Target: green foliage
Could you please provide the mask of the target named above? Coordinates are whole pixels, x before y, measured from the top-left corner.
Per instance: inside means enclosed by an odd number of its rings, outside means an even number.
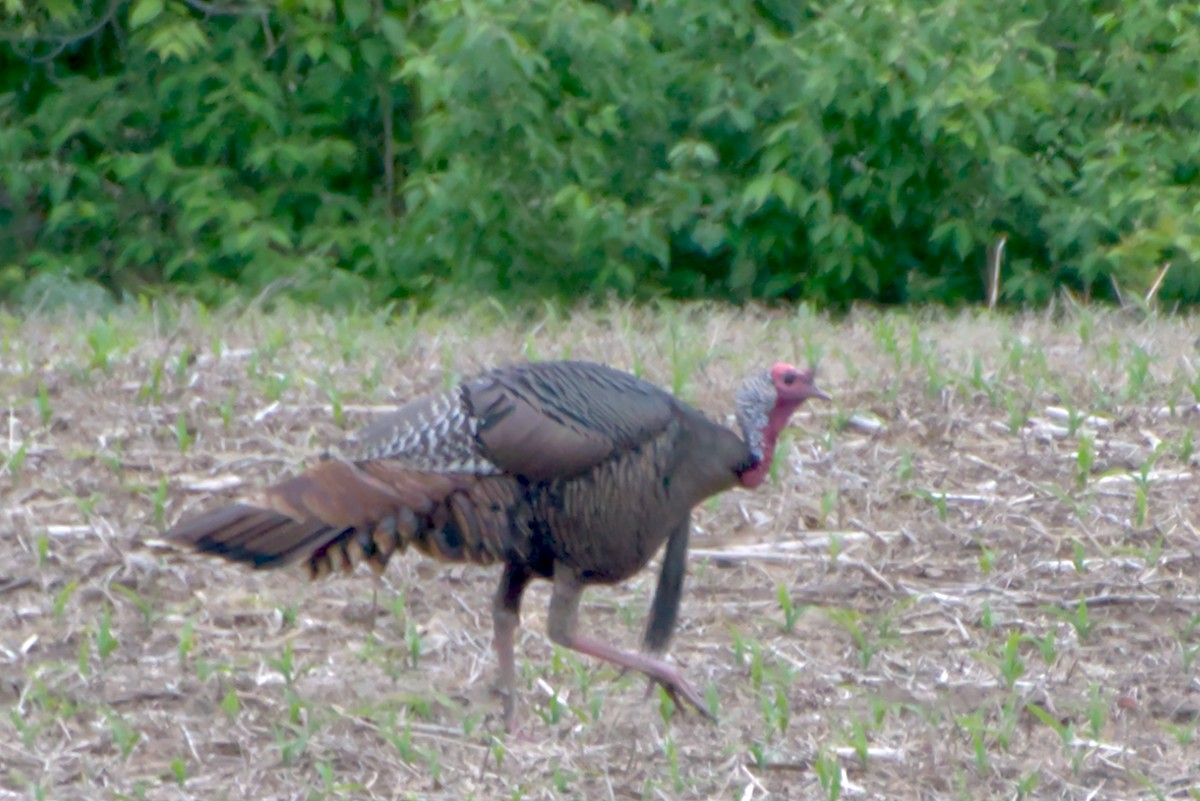
[[[1144,296],[1165,263],[1172,263],[1157,297],[1189,301],[1200,299],[1200,163],[1192,142],[1200,121],[1200,3],[1142,0],[1082,4],[1059,0],[1021,4],[963,0],[831,0],[809,5],[770,0],[648,0],[622,11],[584,0],[297,0],[287,3],[181,0],[6,0],[0,14],[0,300],[92,306],[102,302],[79,285],[145,293],[171,282],[210,302],[279,285],[298,297],[329,303],[440,298],[457,293],[571,295],[596,294],[809,298],[821,303],[981,300],[986,250],[1006,237],[1000,296],[1010,302],[1039,302],[1061,285],[1089,294]]]

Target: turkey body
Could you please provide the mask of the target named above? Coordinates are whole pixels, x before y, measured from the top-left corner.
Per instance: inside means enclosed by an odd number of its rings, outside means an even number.
[[[533,577],[554,580],[548,626],[550,638],[566,646],[647,674],[670,693],[704,712],[700,697],[674,668],[652,656],[666,648],[675,624],[685,568],[691,509],[700,501],[733,486],[762,465],[764,456],[738,435],[648,382],[597,363],[562,361],[510,366],[489,371],[446,391],[424,396],[375,421],[342,445],[341,453],[244,501],[200,515],[168,532],[167,538],[262,569],[304,560],[314,577],[363,560],[382,570],[392,555],[411,547],[439,560],[505,565],[492,607],[506,725],[513,725],[515,678],[512,652],[522,590]],[[643,568],[666,542],[667,547],[644,641],[649,654],[627,653],[577,633],[578,604],[584,587],[623,581]],[[779,404],[769,377],[743,389],[747,408],[761,394],[761,417]],[[814,386],[805,397],[824,396]],[[811,384],[811,372],[796,374]]]

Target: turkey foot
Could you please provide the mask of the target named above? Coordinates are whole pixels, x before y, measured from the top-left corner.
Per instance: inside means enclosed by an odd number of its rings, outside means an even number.
[[[666,662],[645,654],[624,651],[606,643],[576,633],[578,610],[583,588],[577,577],[560,565],[556,565],[548,622],[548,632],[551,640],[560,645],[586,655],[608,662],[624,669],[634,670],[648,677],[651,682],[661,685],[680,711],[686,710],[684,702],[696,709],[705,719],[715,722],[702,697],[683,676],[678,669]]]
[[[703,717],[711,722],[716,722],[700,694],[691,685],[677,668],[664,661],[639,653],[627,652],[590,638],[576,635],[562,641],[556,640],[559,644],[576,651],[608,662],[625,669],[637,671],[648,677],[651,686],[656,684],[662,686],[680,712],[685,713],[687,708],[684,702],[694,708]]]
[[[685,717],[688,713],[688,706],[682,703],[681,699],[686,698],[688,703],[699,712],[701,717],[711,723],[717,723],[717,717],[710,711],[698,692],[689,684],[684,676],[675,668],[668,665],[667,668],[674,676],[676,684],[666,684],[653,677],[648,678],[644,699],[648,701],[651,697],[655,688],[661,686],[673,703],[679,714]]]

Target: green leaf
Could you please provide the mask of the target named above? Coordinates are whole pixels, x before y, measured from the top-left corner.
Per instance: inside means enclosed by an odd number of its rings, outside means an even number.
[[[379,22],[384,37],[397,55],[404,53],[408,43],[408,35],[407,28],[402,20],[393,13],[385,13]]]
[[[149,23],[159,16],[163,10],[163,4],[162,0],[136,0],[130,12],[129,19],[129,24],[132,29],[137,29]]]
[[[752,213],[758,211],[766,202],[773,192],[775,184],[775,176],[771,174],[757,176],[751,181],[742,192],[742,201],[747,210]]]
[[[344,16],[350,30],[356,30],[362,26],[370,16],[371,6],[370,0],[343,0],[342,6]]]

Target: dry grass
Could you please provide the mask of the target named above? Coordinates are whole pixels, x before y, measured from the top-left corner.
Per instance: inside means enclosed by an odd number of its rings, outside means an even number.
[[[859,313],[837,324],[820,317],[678,307],[652,314],[619,308],[525,324],[481,312],[464,318],[327,318],[301,312],[173,319],[143,311],[105,320],[0,320],[0,387],[7,418],[0,447],[0,798],[618,798],[1177,798],[1200,795],[1200,540],[1195,527],[1196,321],[1073,312],[1060,319]],[[494,362],[569,354],[633,368],[721,416],[740,375],[779,357],[803,363],[820,357],[823,384],[837,399],[799,415],[773,480],[758,493],[732,492],[702,507],[674,657],[719,706],[719,726],[667,715],[660,698],[643,701],[643,682],[553,650],[543,635],[547,587],[527,593],[519,654],[527,724],[520,738],[498,734],[488,600],[495,572],[405,558],[378,581],[365,573],[307,584],[299,571],[258,574],[202,557],[174,554],[147,541],[179,515],[290,471],[384,406]],[[584,620],[634,648],[656,575],[651,569],[627,585],[588,593]]]

